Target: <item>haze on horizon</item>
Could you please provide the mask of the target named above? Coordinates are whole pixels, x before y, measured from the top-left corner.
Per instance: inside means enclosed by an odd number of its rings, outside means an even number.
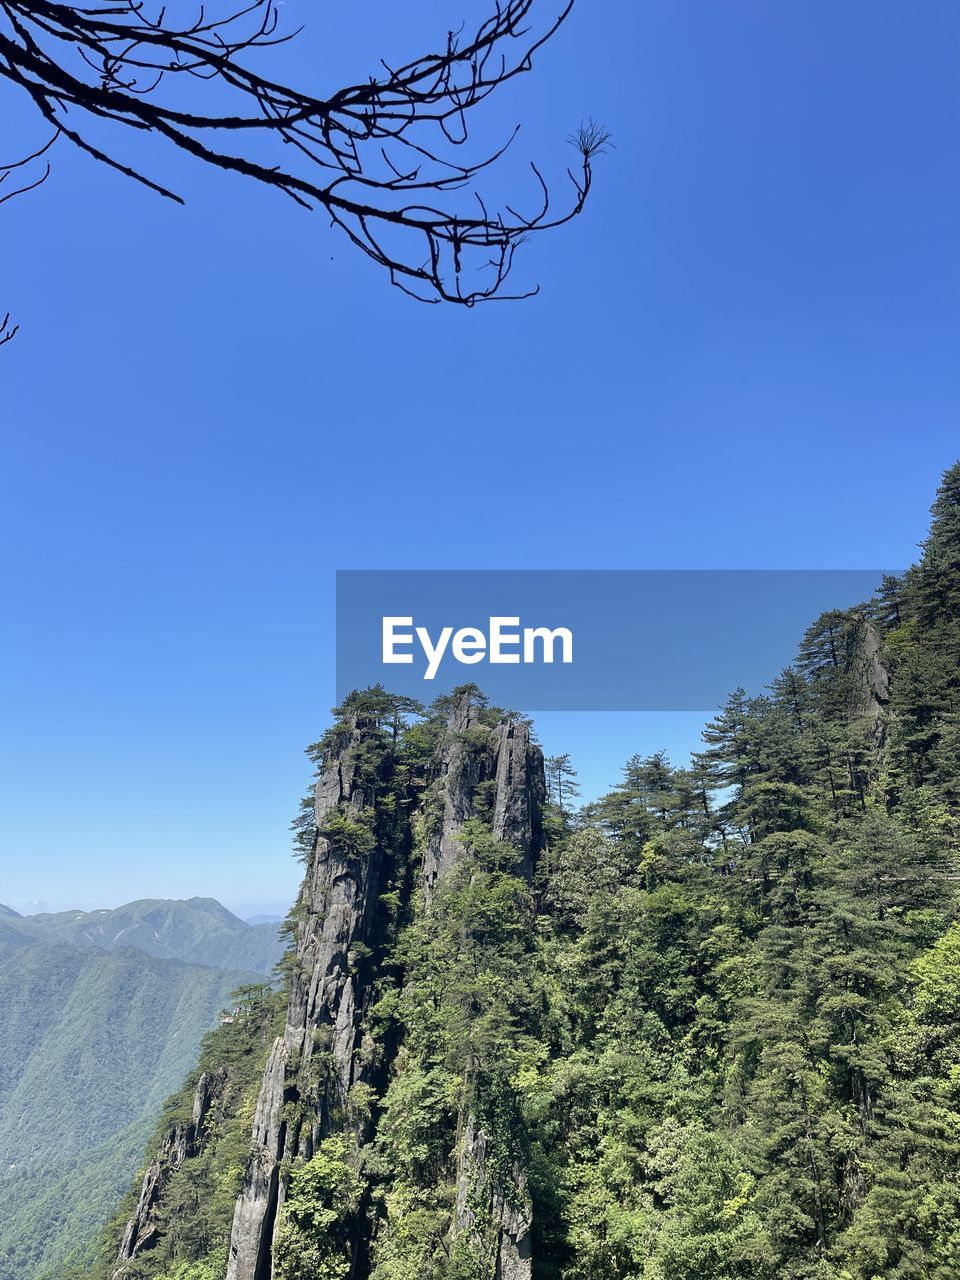
[[[300,879],[286,829],[311,776],[302,750],[325,729],[333,701],[333,600],[335,568],[822,568],[912,562],[941,473],[955,461],[960,402],[955,281],[960,263],[960,171],[951,163],[960,108],[960,8],[937,2],[923,23],[894,0],[828,5],[677,6],[672,0],[615,1],[578,6],[533,70],[484,106],[489,134],[505,137],[520,120],[516,166],[535,156],[557,180],[572,154],[564,138],[591,116],[615,135],[582,219],[529,247],[523,280],[542,285],[537,299],[462,313],[406,300],[323,224],[268,193],[239,189],[228,175],[191,169],[183,209],[66,150],[43,189],[2,206],[8,244],[43,246],[5,261],[4,298],[22,326],[2,361],[5,444],[0,490],[2,669],[7,673],[0,740],[0,900],[91,908],[145,896],[213,895],[234,909],[286,908]],[[628,755],[664,748],[678,763],[698,740],[700,725],[612,717],[537,718],[546,751],[571,753],[588,796],[610,787]],[[324,14],[323,80],[431,39],[434,14],[378,4],[376,23],[348,6]],[[137,288],[100,289],[90,264],[137,262]],[[312,84],[318,66],[309,40],[285,46],[291,76]]]

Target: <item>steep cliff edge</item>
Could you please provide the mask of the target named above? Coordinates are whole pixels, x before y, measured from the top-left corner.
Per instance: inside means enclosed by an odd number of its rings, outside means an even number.
[[[495,838],[512,844],[518,854],[518,872],[529,881],[543,842],[542,815],[545,793],[542,751],[532,743],[527,722],[507,717],[492,725],[484,721],[485,710],[469,690],[459,692],[453,699],[439,753],[438,780],[442,788],[442,821],[428,839],[423,859],[423,884],[428,900],[435,886],[456,863],[464,851],[460,837],[467,821],[487,815]]]
[[[143,1276],[161,1276],[181,1255],[177,1248],[186,1242],[189,1257],[205,1257],[211,1270],[225,1272],[230,1213],[239,1193],[242,1170],[250,1149],[250,1119],[262,1076],[265,1057],[283,1023],[280,995],[265,984],[245,986],[236,992],[231,1013],[222,1017],[217,1027],[205,1037],[197,1066],[178,1091],[167,1102],[148,1149],[143,1173],[120,1207],[103,1241],[103,1261],[95,1273],[106,1280],[138,1280]]]
[[[117,1280],[124,1275],[129,1262],[155,1242],[160,1229],[159,1210],[164,1193],[172,1177],[200,1148],[211,1103],[215,1095],[221,1095],[226,1078],[223,1072],[212,1074],[203,1070],[195,1088],[190,1120],[174,1122],[156,1154],[144,1173],[137,1205],[127,1223],[119,1251],[113,1280]]]
[[[252,1134],[252,1155],[234,1217],[227,1280],[264,1280],[271,1275],[271,1253],[278,1212],[286,1189],[279,1169],[283,1160],[309,1159],[321,1137],[350,1122],[349,1091],[362,1070],[357,1054],[362,1018],[370,991],[373,959],[381,948],[378,896],[393,873],[405,833],[386,821],[381,801],[389,794],[395,771],[394,751],[384,742],[377,712],[351,708],[324,744],[314,796],[314,835],[304,882],[293,914],[297,924],[285,1030],[275,1043],[264,1073]]]
[[[441,753],[443,821],[426,847],[422,872],[428,910],[434,892],[460,863],[467,847],[462,837],[468,823],[488,818],[493,840],[514,850],[517,858],[511,870],[529,885],[543,844],[543,808],[546,798],[542,751],[531,742],[529,726],[525,722],[507,718],[491,727],[483,724],[481,710],[467,691],[456,697],[448,720]],[[452,1228],[453,1237],[467,1237],[475,1248],[488,1254],[497,1280],[527,1280],[531,1273],[530,1231],[533,1213],[523,1162],[515,1157],[491,1169],[487,1151],[496,1140],[477,1113],[475,1099],[462,1110],[457,1137],[456,1199]]]
[[[512,871],[529,882],[542,843],[543,759],[524,721],[489,713],[471,689],[456,694],[444,719],[429,725],[428,746],[411,749],[399,729],[399,709],[387,700],[358,697],[345,706],[341,720],[321,745],[319,776],[314,790],[313,840],[302,890],[294,911],[296,932],[286,1024],[267,1061],[254,1120],[249,1163],[234,1215],[227,1280],[268,1280],[275,1273],[272,1259],[291,1174],[312,1160],[326,1139],[347,1134],[357,1168],[377,1142],[378,1096],[404,1051],[402,1031],[388,1044],[374,1045],[369,1013],[384,987],[383,961],[392,936],[390,918],[411,921],[431,910],[436,893],[465,856],[464,830],[481,821],[498,845],[511,848]],[[478,1201],[496,1221],[504,1279],[529,1275],[529,1203],[522,1168],[515,1162],[506,1186],[488,1170],[486,1152],[492,1140],[469,1109],[464,1110],[449,1156],[458,1188],[448,1227],[451,1236],[474,1231]],[[352,1276],[368,1275],[381,1226],[369,1191],[347,1241]],[[393,958],[391,983],[401,987],[405,976]]]

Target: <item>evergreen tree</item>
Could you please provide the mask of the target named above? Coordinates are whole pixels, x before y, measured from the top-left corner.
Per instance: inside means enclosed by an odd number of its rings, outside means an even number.
[[[960,466],[945,476],[921,564],[902,579],[885,579],[874,602],[824,614],[804,635],[797,660],[763,694],[737,689],[704,733],[704,748],[688,769],[675,769],[662,752],[632,756],[612,793],[573,812],[576,779],[566,755],[547,761],[549,842],[531,884],[517,875],[517,850],[496,837],[484,770],[500,714],[469,687],[425,711],[378,688],[350,698],[312,754],[322,763],[348,739],[364,803],[350,816],[328,815],[322,836],[332,847],[387,851],[391,875],[379,902],[387,922],[377,955],[350,960],[378,982],[362,1051],[381,1066],[347,1108],[366,1120],[320,1142],[291,1172],[273,1261],[279,1280],[350,1275],[352,1238],[370,1241],[369,1280],[497,1280],[499,1263],[490,1250],[493,1204],[486,1168],[497,1173],[501,1212],[533,1197],[532,1280],[951,1280],[960,1273],[960,949],[956,891],[960,850]],[[162,1243],[128,1272],[130,1280],[220,1280],[237,1166],[237,1126],[230,1123],[178,1171],[161,1200]],[[461,852],[427,903],[418,863],[445,808],[436,786],[446,770],[466,779],[455,818]],[[485,1169],[463,1188],[466,1135],[482,1132]],[[294,825],[309,866],[319,837],[308,805]],[[467,695],[471,723],[450,744],[444,722]],[[471,1231],[450,1231],[461,1200],[470,1200]],[[271,999],[243,998],[261,1017]]]
[[[545,761],[545,772],[549,797],[557,807],[561,825],[566,826],[569,822],[575,802],[580,795],[577,772],[572,765],[569,753],[556,756],[547,757]]]

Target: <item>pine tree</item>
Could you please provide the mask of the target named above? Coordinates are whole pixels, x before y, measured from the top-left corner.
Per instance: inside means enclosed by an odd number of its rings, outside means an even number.
[[[548,792],[551,800],[556,804],[562,827],[568,826],[574,804],[580,794],[577,772],[572,765],[569,753],[545,758],[545,770]]]

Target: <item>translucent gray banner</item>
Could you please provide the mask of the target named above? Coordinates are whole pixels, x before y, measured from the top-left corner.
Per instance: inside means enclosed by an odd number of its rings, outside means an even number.
[[[792,661],[803,634],[822,612],[853,607],[870,600],[881,583],[884,570],[525,570],[401,571],[347,570],[337,573],[337,693],[340,700],[352,689],[379,683],[392,691],[427,701],[459,684],[476,683],[497,704],[529,710],[712,710],[738,685],[757,693]]]

